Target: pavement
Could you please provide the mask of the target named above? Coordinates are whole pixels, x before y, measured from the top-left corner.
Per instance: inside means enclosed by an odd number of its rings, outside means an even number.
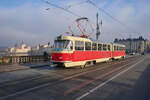
[[[0,74],[0,100],[150,100],[150,77],[149,79],[150,73],[150,55],[146,55],[142,56],[130,57],[124,60],[119,60],[111,62],[103,63],[98,64],[91,67],[83,68],[85,69],[76,68],[72,68],[68,69],[48,66],[30,69],[28,70],[20,70],[11,72],[1,73]]]

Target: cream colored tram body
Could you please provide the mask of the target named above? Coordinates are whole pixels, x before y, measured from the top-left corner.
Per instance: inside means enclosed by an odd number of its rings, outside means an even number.
[[[125,57],[125,46],[123,45],[115,44],[109,43],[111,44],[103,43],[93,42],[93,41],[87,38],[80,37],[74,36],[59,36],[55,39],[54,44],[54,46],[52,52],[52,61],[53,63],[58,65],[59,66],[71,67],[78,66],[84,67],[87,64],[95,64],[99,62],[102,62],[107,61],[111,59],[119,59],[123,57]]]

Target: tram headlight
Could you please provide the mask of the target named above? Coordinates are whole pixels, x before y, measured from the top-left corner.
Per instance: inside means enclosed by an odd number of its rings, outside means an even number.
[[[62,59],[62,57],[59,57],[59,59]]]

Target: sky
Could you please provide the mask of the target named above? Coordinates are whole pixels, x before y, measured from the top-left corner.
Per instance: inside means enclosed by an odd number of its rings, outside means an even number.
[[[71,24],[75,21],[78,17],[71,14],[61,9],[57,8],[45,3],[41,0],[0,0],[0,46],[13,46],[17,43],[18,44],[24,41],[25,44],[32,46],[40,44],[47,44],[49,41],[52,45],[54,40],[58,35],[66,35],[66,32],[70,32],[68,26],[72,25],[72,28],[75,33],[80,34],[75,24]],[[123,39],[131,37],[133,38],[141,36],[145,38],[150,40],[150,4],[150,0],[92,0],[98,7],[104,10],[104,11],[100,10],[94,6],[86,2],[79,5],[80,2],[83,2],[87,0],[49,0],[49,2],[64,8],[80,16],[89,18],[89,24],[87,25],[92,25],[95,30],[96,14],[98,12],[100,16],[99,20],[102,20],[103,22],[101,29],[101,34],[99,40],[102,42],[113,42],[114,38],[119,38]],[[122,24],[119,23],[106,14],[106,12],[114,18],[120,21]],[[95,39],[95,32],[90,36]],[[90,27],[87,27],[89,30],[90,32]],[[49,8],[49,10],[45,9]]]

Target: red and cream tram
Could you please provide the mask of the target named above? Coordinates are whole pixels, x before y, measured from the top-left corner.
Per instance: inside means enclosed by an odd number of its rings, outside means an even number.
[[[52,61],[53,63],[61,66],[61,65],[67,67],[79,66],[83,67],[87,64],[91,63],[95,64],[95,63],[107,61],[111,59],[117,59],[124,58],[125,56],[125,46],[120,44],[112,44],[114,43],[109,44],[93,42],[93,41],[87,38],[80,37],[74,36],[59,36],[55,39],[54,43],[54,47],[52,51]]]

